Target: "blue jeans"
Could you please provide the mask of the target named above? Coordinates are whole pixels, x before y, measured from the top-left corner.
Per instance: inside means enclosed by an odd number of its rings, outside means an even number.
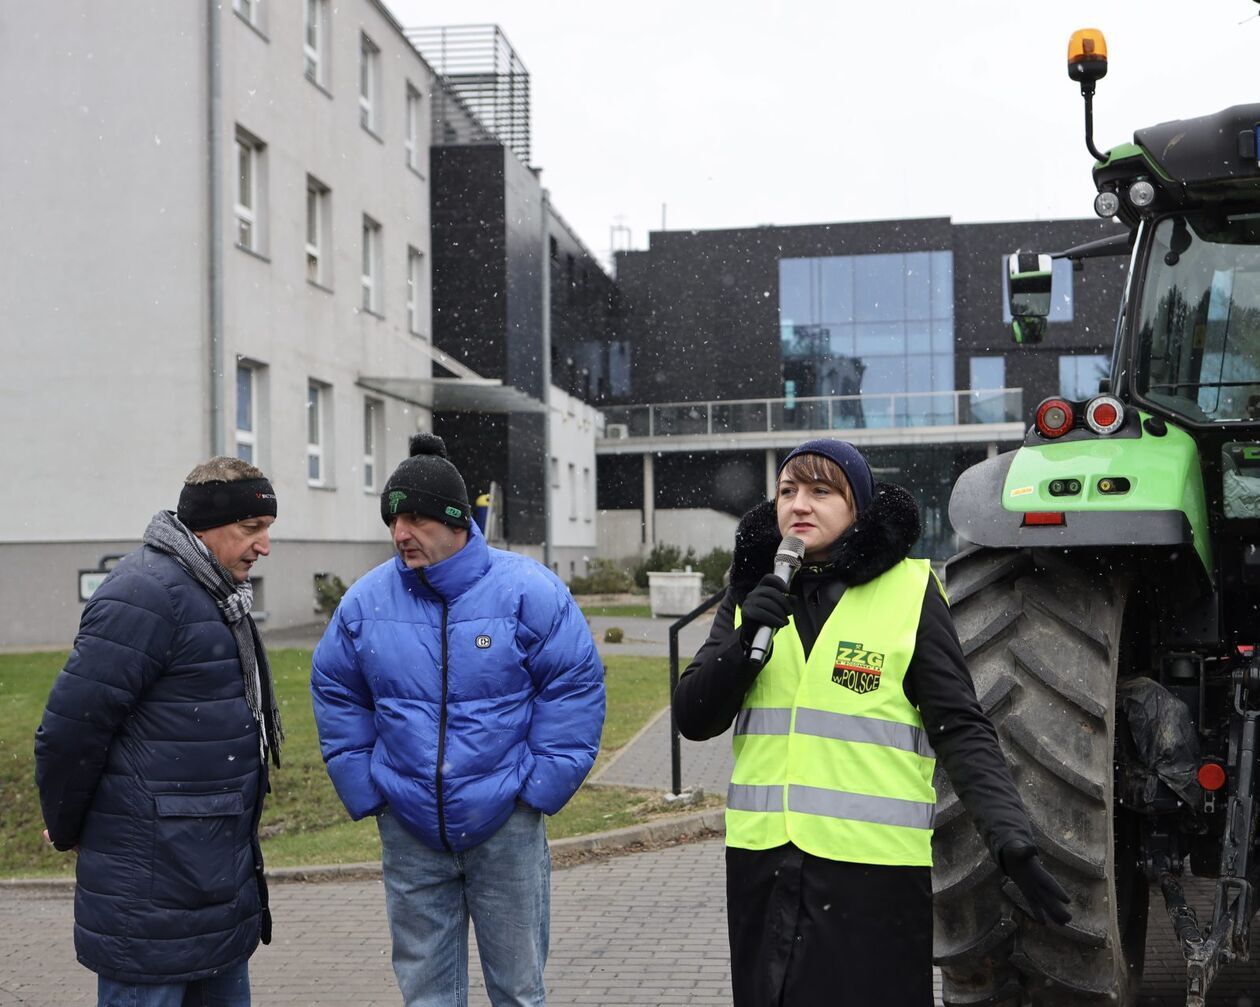
[[[466,1007],[468,987],[468,923],[472,919],[489,999],[493,1007],[542,1007],[545,1003],[543,972],[548,949],[550,862],[542,813],[519,806],[496,833],[477,847],[458,853],[435,851],[423,845],[387,811],[378,817],[386,902],[393,943],[393,965],[406,1007]]]
[[[251,1007],[248,961],[244,961],[213,976],[189,982],[157,984],[123,983],[98,976],[98,1007]]]

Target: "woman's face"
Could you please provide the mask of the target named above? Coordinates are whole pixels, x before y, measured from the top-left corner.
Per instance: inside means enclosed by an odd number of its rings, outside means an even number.
[[[778,483],[776,504],[779,530],[783,536],[797,536],[806,546],[805,559],[813,561],[825,559],[830,547],[853,522],[854,513],[844,494],[837,488],[826,483],[782,477]]]

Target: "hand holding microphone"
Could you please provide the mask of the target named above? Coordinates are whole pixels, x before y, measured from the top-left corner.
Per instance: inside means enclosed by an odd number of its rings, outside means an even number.
[[[742,619],[741,631],[748,648],[749,658],[758,664],[764,664],[768,654],[773,633],[787,624],[790,611],[790,604],[787,592],[791,579],[801,564],[805,549],[803,541],[794,535],[783,539],[776,554],[773,573],[765,575],[746,597],[741,605]]]

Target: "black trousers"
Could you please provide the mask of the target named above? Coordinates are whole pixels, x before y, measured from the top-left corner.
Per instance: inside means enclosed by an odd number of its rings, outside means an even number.
[[[763,852],[727,847],[727,901],[734,1006],[742,1007],[932,1007],[932,929],[930,868],[892,867],[829,860],[810,855],[790,844]]]

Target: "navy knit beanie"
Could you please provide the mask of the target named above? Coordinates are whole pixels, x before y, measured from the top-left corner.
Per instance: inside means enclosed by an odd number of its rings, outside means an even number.
[[[455,528],[468,529],[471,513],[465,482],[456,467],[448,460],[444,440],[435,434],[417,433],[411,437],[409,445],[410,457],[401,462],[389,478],[381,495],[381,517],[387,526],[396,514],[416,514],[432,518]]]
[[[844,473],[853,493],[854,503],[859,513],[869,507],[874,495],[874,479],[868,463],[862,454],[851,443],[833,438],[822,438],[805,442],[790,452],[778,468],[777,475],[781,474],[788,462],[799,455],[814,454],[828,458],[839,466]]]

